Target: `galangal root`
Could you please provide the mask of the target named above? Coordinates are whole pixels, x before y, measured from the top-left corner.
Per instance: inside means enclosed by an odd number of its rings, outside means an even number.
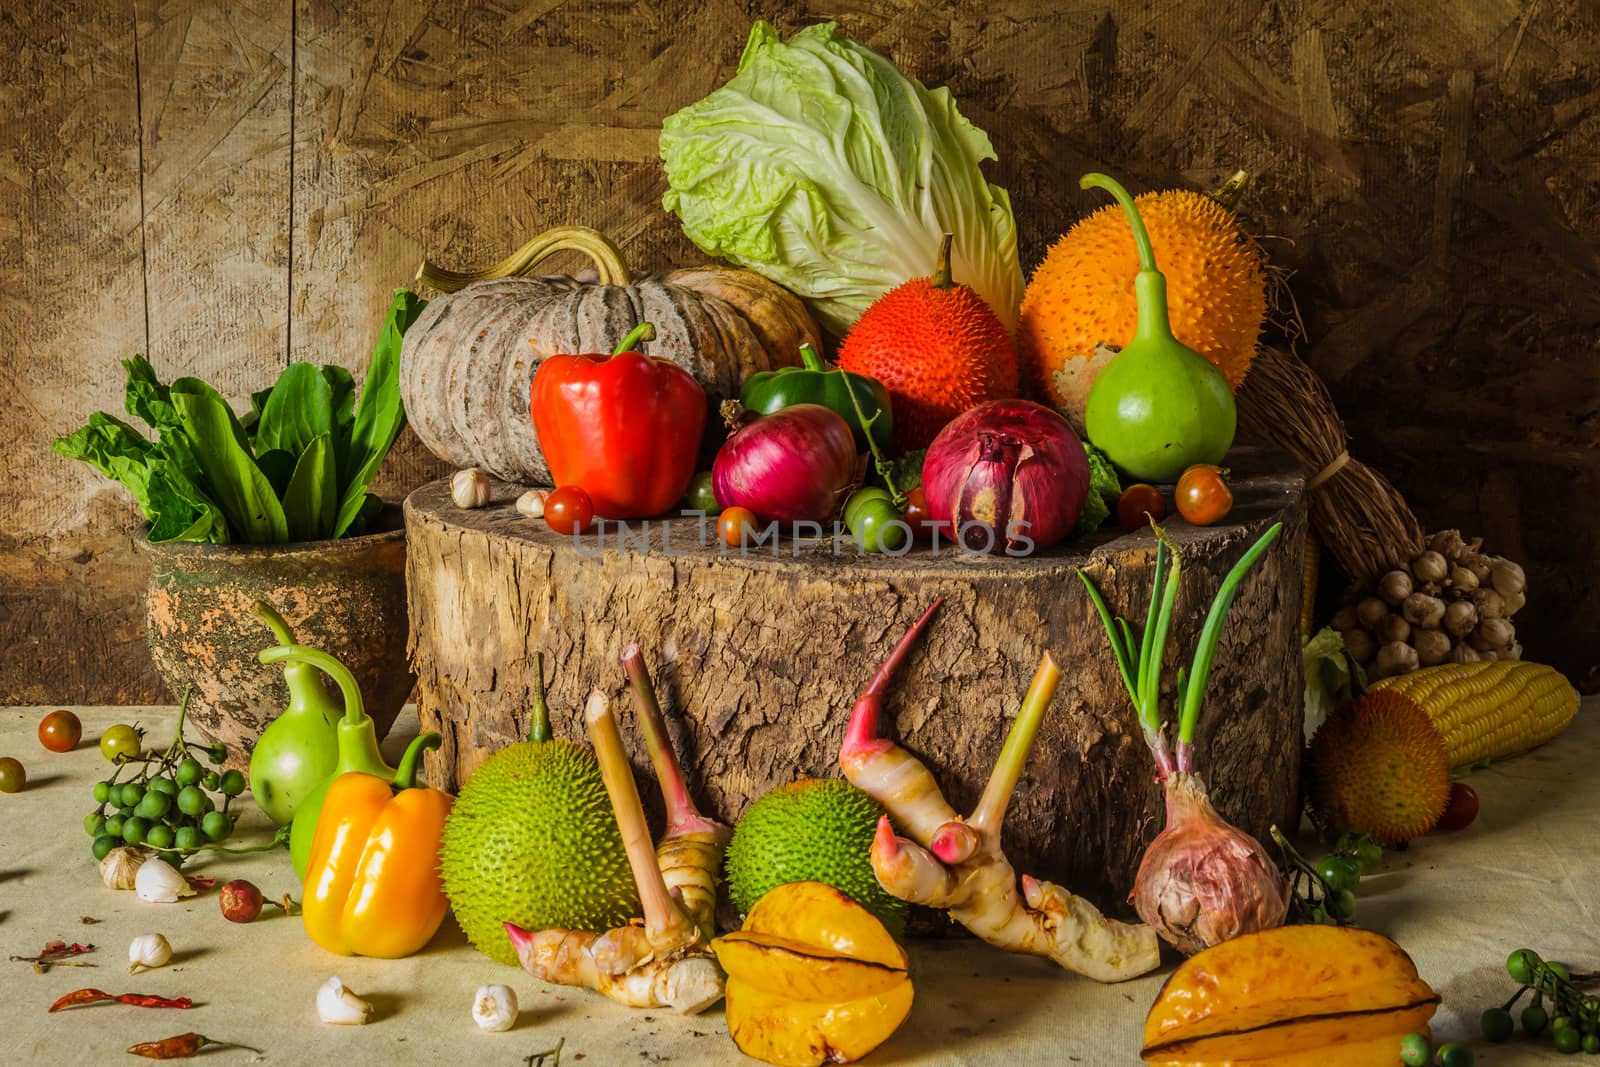
[[[701,815],[691,799],[665,729],[657,698],[637,646],[631,644],[622,656],[649,754],[667,804],[667,827],[661,843],[652,850],[647,823],[609,699],[598,687],[590,693],[585,710],[585,721],[622,836],[640,898],[644,920],[603,932],[554,929],[529,932],[507,922],[505,927],[525,971],[547,982],[589,988],[631,1007],[668,1008],[690,1015],[705,1010],[723,997],[724,977],[711,951],[717,884],[730,829]]]
[[[1056,885],[1023,875],[1019,900],[1017,875],[1000,848],[1003,817],[1061,673],[1049,654],[1045,653],[975,811],[964,819],[947,803],[927,766],[879,733],[882,703],[891,677],[940,604],[936,601],[891,652],[855,705],[839,757],[846,779],[878,800],[889,813],[879,824],[870,855],[876,876],[886,890],[902,900],[945,910],[974,934],[1001,949],[1048,957],[1063,967],[1102,982],[1122,981],[1147,973],[1159,964],[1158,938],[1149,926],[1106,919],[1094,906]],[[911,837],[895,836],[889,818]]]

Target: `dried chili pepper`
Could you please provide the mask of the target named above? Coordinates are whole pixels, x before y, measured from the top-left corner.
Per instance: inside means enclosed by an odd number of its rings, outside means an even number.
[[[36,956],[11,956],[9,960],[32,963],[37,972],[46,973],[50,966],[58,964],[72,966],[94,966],[86,962],[69,962],[71,957],[92,952],[96,949],[92,944],[68,943],[58,940],[46,944]]]
[[[187,997],[169,998],[143,994],[110,994],[96,988],[84,988],[63,995],[48,1010],[53,1013],[61,1010],[98,1002],[107,1001],[141,1007],[187,1009],[194,1007],[192,999]]]
[[[194,1057],[204,1047],[236,1047],[260,1054],[260,1050],[227,1042],[221,1042],[194,1032],[190,1032],[157,1041],[137,1044],[127,1049],[128,1053],[152,1059],[165,1059]]]

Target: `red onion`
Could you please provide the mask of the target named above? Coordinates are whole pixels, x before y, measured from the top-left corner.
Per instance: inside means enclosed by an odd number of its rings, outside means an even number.
[[[1188,955],[1243,934],[1282,926],[1289,906],[1288,884],[1257,840],[1224,821],[1211,805],[1202,780],[1195,774],[1175,772],[1165,776],[1166,826],[1145,852],[1136,877],[1132,898],[1139,916],[1167,941]]]
[[[1090,475],[1085,450],[1066,419],[1042,405],[1018,399],[995,400],[969,410],[947,424],[928,449],[921,477],[931,518],[952,524],[962,545],[976,550],[1026,555],[1053,545],[1072,532],[1087,497]]]
[[[853,433],[848,423],[834,411],[817,404],[797,404],[764,416],[754,416],[734,402],[724,403],[722,411],[731,429],[738,427],[721,447],[713,464],[713,490],[722,507],[744,506],[763,521],[827,523],[835,516],[856,479],[858,464]]]

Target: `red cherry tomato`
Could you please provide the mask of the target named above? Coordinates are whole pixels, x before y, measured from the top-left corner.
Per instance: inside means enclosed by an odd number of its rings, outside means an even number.
[[[593,520],[594,510],[590,495],[581,487],[569,485],[557,488],[546,497],[544,505],[544,517],[550,529],[559,534],[568,536],[585,531]]]
[[[41,744],[47,749],[54,752],[67,752],[75,748],[81,737],[82,729],[80,720],[70,711],[63,709],[48,713],[41,721],[38,728],[38,736]]]
[[[1232,493],[1227,484],[1227,471],[1213,464],[1197,464],[1186,469],[1180,477],[1174,494],[1177,511],[1189,523],[1199,526],[1211,525],[1228,515],[1233,505]]]
[[[931,535],[933,524],[923,488],[919,486],[908,491],[904,513],[904,521],[910,526],[914,539],[921,539]]]
[[[1466,828],[1475,820],[1479,811],[1479,802],[1477,794],[1472,787],[1461,782],[1453,782],[1451,788],[1446,808],[1434,828],[1445,831],[1456,831]]]
[[[756,517],[750,509],[734,506],[721,511],[718,522],[718,535],[723,544],[732,547],[740,547],[743,543],[746,533],[754,533],[758,527]]]
[[[1166,516],[1166,505],[1158,490],[1153,486],[1143,482],[1129,486],[1120,495],[1117,506],[1117,521],[1124,530],[1135,531],[1148,528],[1150,521],[1160,522]]]

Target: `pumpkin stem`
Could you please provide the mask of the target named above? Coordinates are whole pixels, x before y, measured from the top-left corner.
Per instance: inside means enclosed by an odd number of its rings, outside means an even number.
[[[656,330],[651,322],[641,322],[625,335],[617,344],[611,353],[613,356],[632,351],[638,342],[655,340]]]
[[[947,289],[952,287],[953,281],[950,261],[953,241],[953,235],[947,232],[942,238],[936,260],[935,268],[931,281],[932,287],[936,289]]]
[[[442,267],[426,259],[418,269],[416,280],[443,292],[454,292],[474,282],[489,279],[525,275],[548,257],[560,251],[577,251],[587,256],[595,265],[600,285],[627,285],[631,277],[620,250],[608,237],[593,228],[576,226],[554,227],[533,238],[508,257],[488,267],[458,271]]]
[[[1234,172],[1210,197],[1231,212],[1235,210],[1249,181],[1250,177],[1247,171],[1241,169]]]

